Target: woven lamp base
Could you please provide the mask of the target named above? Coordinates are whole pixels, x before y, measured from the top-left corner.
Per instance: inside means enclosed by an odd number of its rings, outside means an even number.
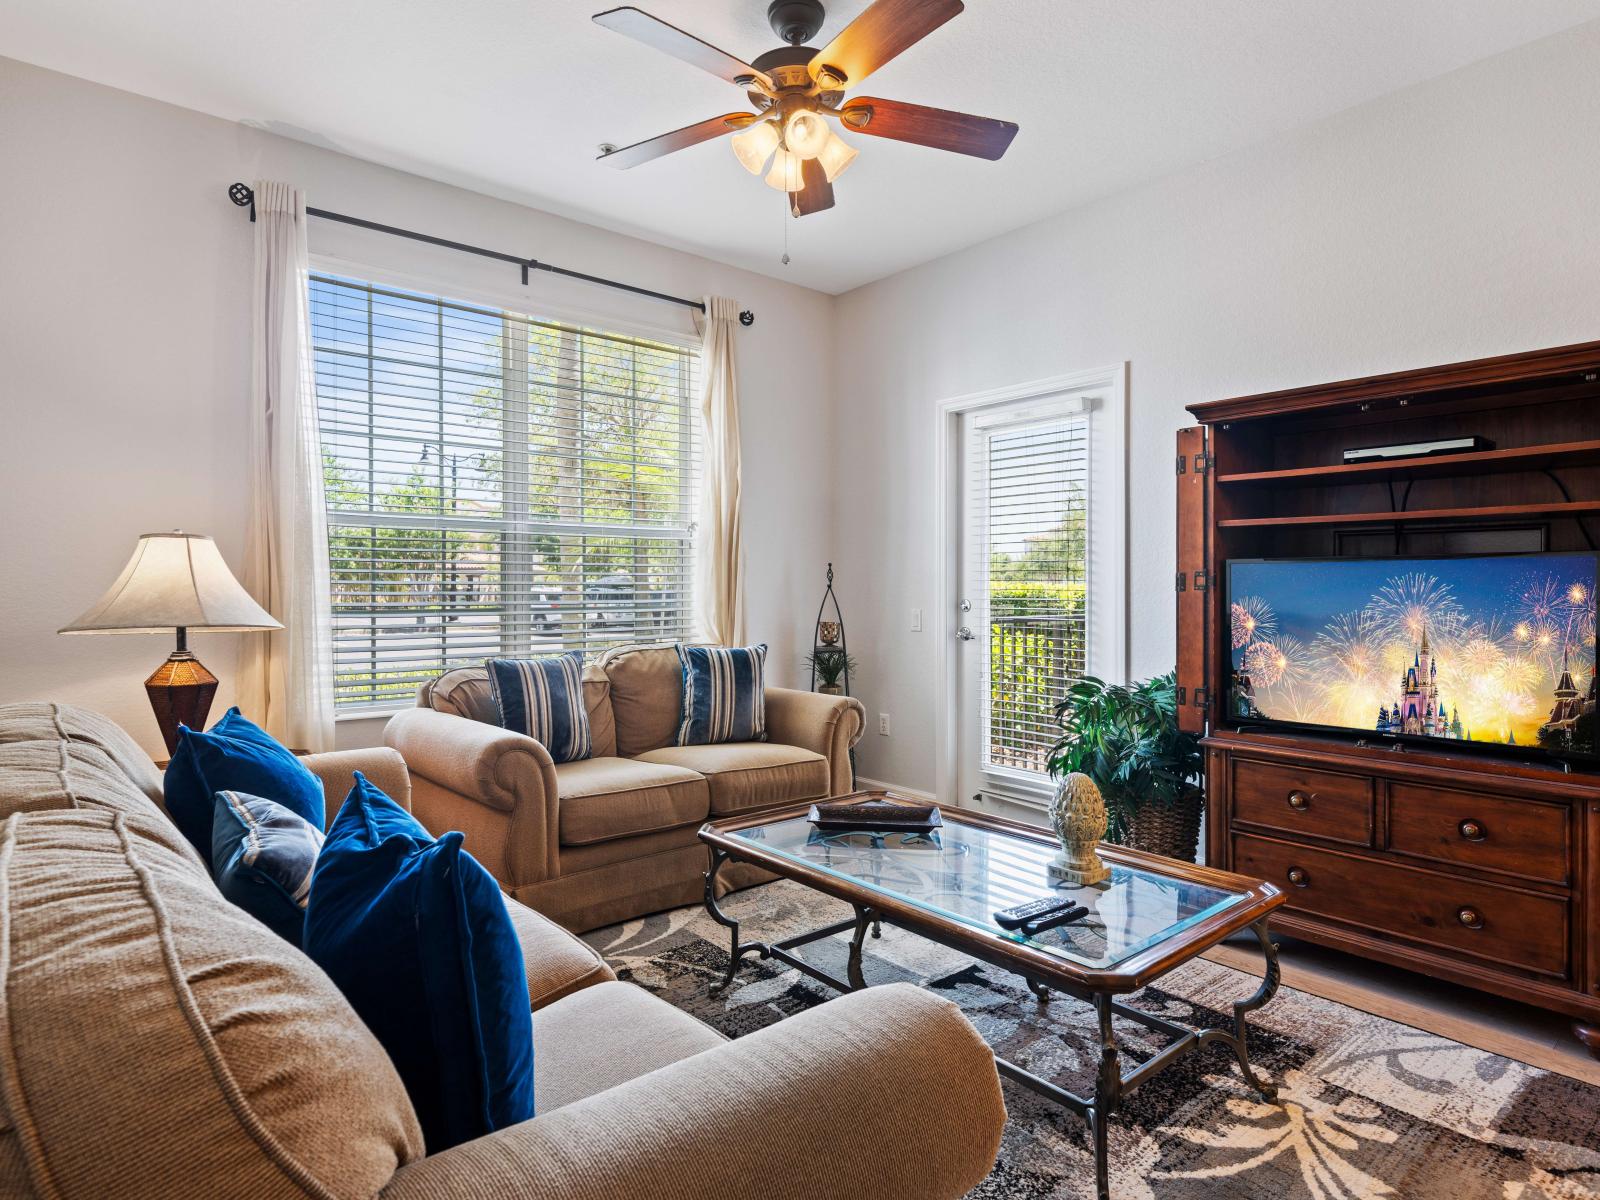
[[[188,650],[176,650],[145,682],[145,688],[169,754],[175,753],[178,742],[178,727],[180,723],[194,729],[203,729],[218,686],[218,680]]]

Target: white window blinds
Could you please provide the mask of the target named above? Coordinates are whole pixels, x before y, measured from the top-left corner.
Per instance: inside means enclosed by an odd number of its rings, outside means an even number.
[[[487,657],[595,648],[628,640],[687,637],[691,618],[693,516],[698,478],[697,355],[693,348],[585,329],[339,278],[311,277],[312,329],[328,511],[337,705],[345,709],[410,704],[419,683],[452,666],[479,663]]]
[[[981,551],[968,559],[981,578],[969,581],[968,594],[978,597],[979,653],[982,659],[981,765],[985,769],[1044,774],[1048,749],[1059,733],[1053,711],[1069,683],[1083,675],[1086,662],[1089,494],[1088,416],[1074,403],[1043,414],[987,414],[973,422],[968,536]]]

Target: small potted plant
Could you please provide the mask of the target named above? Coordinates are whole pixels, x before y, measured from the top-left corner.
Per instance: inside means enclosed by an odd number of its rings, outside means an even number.
[[[831,695],[842,695],[844,690],[841,681],[847,672],[856,671],[856,661],[842,649],[824,646],[816,649],[804,657],[803,664],[815,672],[818,692]]]
[[[1064,733],[1052,748],[1048,763],[1051,774],[1059,779],[1076,771],[1093,778],[1104,796],[1109,822],[1107,841],[1187,861],[1195,861],[1204,800],[1202,755],[1198,737],[1177,727],[1175,673],[1127,685],[1112,684],[1088,675],[1072,684],[1055,712]]]

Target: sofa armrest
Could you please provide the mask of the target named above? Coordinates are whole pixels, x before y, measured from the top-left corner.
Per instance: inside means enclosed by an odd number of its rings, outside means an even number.
[[[399,753],[414,778],[413,801],[418,817],[435,835],[457,828],[468,833],[467,848],[494,873],[502,886],[511,889],[554,876],[557,872],[558,791],[553,761],[545,747],[530,737],[497,726],[429,709],[415,708],[397,713],[385,726],[385,742]],[[493,847],[477,845],[491,831],[503,844]]]
[[[408,811],[411,807],[411,782],[402,755],[385,746],[320,753],[305,756],[300,760],[322,783],[325,796],[325,824],[330,826],[352,787],[354,772],[359,771],[375,786]]]
[[[830,795],[843,795],[853,790],[853,775],[848,752],[860,740],[865,728],[865,711],[861,702],[851,697],[772,687],[765,689],[767,734],[770,741],[807,749],[827,757],[830,767]]]
[[[954,1004],[904,983],[859,991],[525,1122],[433,1155],[399,1170],[381,1194],[388,1200],[429,1197],[453,1200],[615,1200],[670,1195],[675,1200],[717,1200],[759,1194],[766,1200],[845,1200],[869,1195],[879,1200],[957,1200],[985,1178],[997,1154],[1006,1113],[993,1054]]]

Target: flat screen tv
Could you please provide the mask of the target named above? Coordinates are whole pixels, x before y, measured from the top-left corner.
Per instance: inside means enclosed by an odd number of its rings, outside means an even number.
[[[1235,724],[1296,726],[1359,733],[1369,738],[1594,760],[1600,753],[1596,708],[1596,594],[1600,555],[1592,552],[1437,558],[1233,560],[1226,564],[1231,677],[1226,711]]]

